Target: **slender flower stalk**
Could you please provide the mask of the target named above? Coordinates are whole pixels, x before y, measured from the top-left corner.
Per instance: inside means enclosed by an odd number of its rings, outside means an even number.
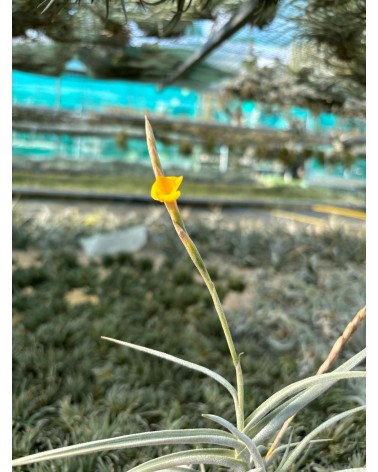
[[[225,314],[215,287],[198,250],[187,231],[177,204],[177,199],[181,192],[178,192],[176,199],[171,198],[179,188],[174,186],[182,181],[182,177],[165,177],[157,151],[155,140],[152,128],[146,116],[145,118],[147,143],[152,166],[156,179],[151,191],[152,197],[164,203],[171,218],[174,227],[179,237],[193,262],[203,279],[210,293],[224,333],[236,373],[236,377],[238,397],[238,407],[236,412],[237,422],[237,426],[241,431],[244,427],[244,393],[243,376],[240,361],[240,357],[236,351],[232,337]],[[154,197],[163,195],[162,199]],[[171,180],[164,181],[163,178]],[[166,198],[163,194],[166,193]]]
[[[362,320],[366,318],[366,306],[361,309],[358,312],[350,323],[349,322],[342,334],[337,340],[334,344],[326,359],[323,363],[319,368],[315,375],[320,375],[326,372],[334,362],[344,347],[351,338],[354,333],[357,329]],[[272,455],[274,451],[278,445],[281,441],[285,432],[292,421],[295,417],[295,414],[284,423],[267,453],[265,459],[268,460]]]

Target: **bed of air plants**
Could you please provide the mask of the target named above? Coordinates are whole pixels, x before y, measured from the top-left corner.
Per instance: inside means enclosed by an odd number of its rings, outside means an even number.
[[[165,213],[137,212],[116,218],[110,211],[93,220],[76,209],[63,214],[40,212],[32,217],[23,215],[22,205],[15,206],[13,221],[14,254],[13,291],[13,457],[92,440],[148,431],[185,428],[209,428],[209,421],[201,414],[214,413],[233,421],[233,401],[216,382],[198,373],[102,340],[101,336],[119,339],[157,349],[211,368],[227,378],[233,378],[223,334],[207,291],[176,235],[170,229],[169,217]],[[319,228],[294,223],[229,219],[220,212],[210,210],[207,215],[191,216],[187,225],[201,252],[206,255],[207,265],[227,314],[238,350],[243,354],[246,411],[252,411],[270,395],[292,382],[313,375],[348,322],[364,303],[365,277],[365,227],[343,225],[334,221],[329,227]],[[365,462],[365,415],[361,412],[345,419],[319,436],[327,441],[313,444],[292,471],[327,471],[363,466]],[[146,448],[116,450],[23,466],[18,470],[49,471],[122,471],[172,450],[168,445]],[[293,423],[292,442],[298,441],[330,416],[364,403],[364,384],[358,378],[338,383],[298,414]],[[80,251],[79,238],[93,233],[140,223],[148,224],[148,245],[140,253],[114,255],[88,261]],[[365,347],[364,330],[362,325],[340,356],[338,364]]]

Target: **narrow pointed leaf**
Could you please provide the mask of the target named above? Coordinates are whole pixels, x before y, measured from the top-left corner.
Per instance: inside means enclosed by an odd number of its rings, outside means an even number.
[[[63,447],[38,453],[13,460],[12,465],[16,466],[56,459],[109,450],[149,446],[189,444],[209,444],[229,447],[235,449],[240,448],[240,443],[232,437],[229,433],[215,429],[201,428],[203,429],[173,430],[146,432],[93,441],[75,445]]]
[[[164,468],[164,472],[197,472],[199,471],[195,469],[190,467],[191,466],[179,466],[177,467],[172,467]]]
[[[321,424],[305,437],[295,449],[291,453],[283,465],[279,468],[279,472],[284,472],[288,470],[303,453],[305,449],[310,443],[311,440],[324,430],[331,426],[335,423],[353,414],[366,409],[363,405],[362,407],[357,407],[346,411],[334,416]]]
[[[363,349],[341,365],[332,372],[346,371],[350,371],[353,368],[355,367],[363,361],[366,357],[366,348]]]
[[[262,472],[266,472],[264,461],[257,447],[253,441],[247,435],[240,431],[231,423],[223,418],[215,415],[207,414],[203,414],[204,417],[209,419],[217,423],[226,428],[237,438],[244,444],[249,452],[255,466],[260,467]]]
[[[273,395],[257,408],[247,419],[247,424],[245,428],[244,427],[244,432],[250,431],[252,425],[255,424],[258,419],[256,419],[266,407],[270,406],[269,410],[273,409],[270,403],[274,403],[272,399],[277,400],[286,398],[292,394],[289,393],[292,386],[295,389],[301,385],[300,383],[320,376],[313,376],[306,379],[304,379],[298,382],[296,382],[286,387]],[[366,348],[355,355],[352,358],[345,362],[331,373],[340,372],[346,372],[357,366],[361,362],[366,358]],[[336,381],[332,381],[327,387],[325,387],[324,391],[332,385]],[[281,393],[288,393],[288,395],[281,397]],[[323,376],[330,374],[322,374]]]
[[[301,391],[317,385],[328,388],[336,381],[348,378],[355,377],[354,372],[333,372],[331,373],[317,375],[295,382],[272,395],[272,396],[258,407],[249,418],[249,420],[245,427],[244,432],[250,431],[251,427],[268,413],[289,397]]]
[[[283,465],[285,461],[289,454],[292,443],[292,438],[294,431],[293,429],[290,433],[289,441],[287,445],[286,446],[283,457],[282,457],[279,465],[278,468],[279,469],[281,465]],[[273,455],[269,458],[272,459]],[[277,452],[277,448],[276,451],[274,452]]]
[[[360,468],[355,468],[345,469],[334,471],[337,472],[366,472],[366,467],[362,467]]]
[[[156,458],[131,469],[127,472],[153,472],[172,467],[187,465],[201,464],[216,465],[223,467],[230,468],[235,472],[242,472],[246,470],[247,464],[241,460],[235,459],[235,452],[230,450],[222,449],[209,448],[207,449],[199,449],[179,452]]]
[[[212,378],[219,383],[229,391],[234,400],[236,406],[238,402],[237,397],[237,393],[235,389],[225,378],[213,371],[207,368],[202,366],[179,358],[169,354],[142,346],[102,336],[102,340],[103,339],[146,353],[169,361],[188,368],[202,373]]]
[[[331,385],[327,384],[326,386],[318,385],[307,390],[301,394],[287,406],[263,428],[254,438],[257,445],[262,442],[281,427],[286,420],[297,413],[327,390]],[[343,379],[354,378],[363,378],[366,376],[366,372],[351,371],[353,372],[343,372]],[[326,373],[321,375],[327,375]],[[333,385],[336,382],[332,382]]]
[[[248,430],[248,435],[249,437],[253,437],[285,408],[294,400],[298,398],[302,394],[297,394],[297,395],[283,402],[283,403],[267,414],[261,419],[252,425]]]

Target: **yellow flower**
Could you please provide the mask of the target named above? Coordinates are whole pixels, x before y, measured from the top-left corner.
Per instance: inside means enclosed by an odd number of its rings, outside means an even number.
[[[178,189],[183,179],[183,176],[176,177],[174,176],[157,176],[156,180],[152,186],[151,191],[151,195],[153,199],[158,201],[167,203],[176,201],[182,193]]]

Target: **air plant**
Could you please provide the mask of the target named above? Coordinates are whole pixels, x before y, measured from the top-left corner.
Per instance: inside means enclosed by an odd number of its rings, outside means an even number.
[[[152,198],[165,204],[177,234],[208,289],[221,325],[235,372],[235,385],[216,372],[206,367],[151,348],[103,336],[104,340],[141,352],[198,372],[219,383],[233,399],[235,418],[233,423],[223,417],[209,413],[202,415],[217,427],[189,429],[176,429],[145,432],[92,441],[41,452],[13,460],[13,466],[18,466],[102,451],[163,445],[170,446],[189,446],[189,449],[163,455],[129,469],[134,472],[152,472],[160,470],[194,471],[196,466],[214,465],[224,467],[237,472],[265,472],[274,470],[278,472],[290,471],[303,456],[309,445],[327,440],[317,438],[324,430],[366,408],[362,405],[342,412],[331,417],[311,431],[300,441],[291,443],[291,435],[286,443],[279,445],[283,437],[284,430],[295,415],[339,381],[350,379],[362,379],[366,376],[363,370],[353,370],[367,357],[365,348],[330,372],[326,373],[367,313],[365,308],[361,309],[336,342],[325,362],[316,375],[297,381],[280,389],[246,416],[244,405],[244,386],[242,366],[242,353],[237,352],[227,320],[216,289],[200,253],[188,233],[177,203],[181,195],[179,188],[183,180],[183,176],[165,176],[159,159],[151,126],[146,118],[147,143],[155,177],[151,192]],[[278,467],[272,469],[277,459],[281,459]],[[263,451],[269,449],[268,453],[263,457]],[[278,431],[278,437],[273,441]]]

